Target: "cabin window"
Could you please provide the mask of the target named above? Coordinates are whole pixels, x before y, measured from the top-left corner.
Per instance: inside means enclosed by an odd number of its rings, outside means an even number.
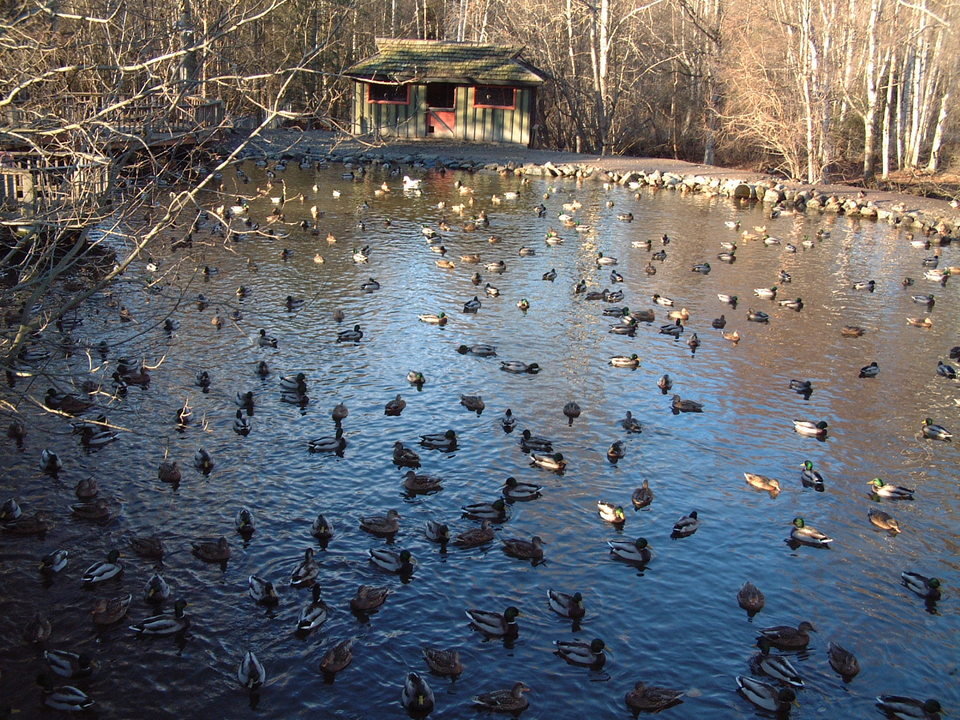
[[[409,93],[410,85],[406,84],[401,85],[385,84],[368,84],[368,103],[391,104],[398,104],[405,105],[409,104]]]
[[[475,88],[474,106],[478,107],[508,109],[515,109],[515,89],[511,87],[497,86],[479,86]]]

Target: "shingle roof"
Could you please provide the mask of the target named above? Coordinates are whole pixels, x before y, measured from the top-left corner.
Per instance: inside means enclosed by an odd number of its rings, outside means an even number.
[[[466,42],[453,42],[429,40],[377,38],[378,54],[359,62],[346,70],[346,75],[360,79],[400,82],[419,81],[437,81],[470,84],[515,85],[540,85],[547,79],[547,74],[518,58],[523,48],[513,46]]]

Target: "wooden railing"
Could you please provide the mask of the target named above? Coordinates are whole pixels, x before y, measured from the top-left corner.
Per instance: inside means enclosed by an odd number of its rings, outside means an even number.
[[[105,157],[79,162],[76,156],[64,153],[38,155],[30,152],[0,151],[0,206],[9,211],[15,211],[19,214],[36,215],[47,210],[71,207],[94,201],[108,188],[111,159]]]

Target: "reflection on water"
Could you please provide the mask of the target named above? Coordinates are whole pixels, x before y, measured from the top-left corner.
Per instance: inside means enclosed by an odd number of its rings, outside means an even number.
[[[937,363],[957,341],[957,292],[923,279],[923,252],[886,226],[827,216],[766,218],[760,209],[723,199],[574,184],[454,173],[425,175],[422,196],[402,192],[400,179],[378,169],[355,183],[334,170],[304,173],[286,170],[282,223],[267,224],[278,185],[249,203],[248,215],[261,229],[227,239],[199,230],[192,249],[159,258],[156,273],[140,266],[115,289],[134,320],[120,324],[111,298],[95,297],[74,337],[93,345],[104,339],[134,363],[158,364],[148,387],[130,386],[124,398],[97,397],[100,411],[125,432],[102,448],[85,450],[65,419],[39,415],[23,400],[30,427],[22,449],[3,440],[2,499],[15,495],[26,513],[47,509],[56,525],[43,537],[0,536],[0,626],[7,649],[0,660],[0,701],[33,713],[42,695],[27,682],[40,668],[40,646],[23,644],[20,631],[38,609],[53,621],[48,647],[88,652],[100,666],[92,677],[75,683],[93,696],[103,717],[131,717],[147,705],[158,718],[247,713],[279,718],[316,711],[338,718],[403,716],[400,692],[408,670],[422,673],[437,694],[435,717],[470,717],[470,697],[522,681],[531,688],[529,717],[627,716],[623,696],[638,681],[687,691],[673,717],[754,717],[754,708],[735,694],[734,675],[747,673],[758,627],[811,621],[818,631],[794,663],[807,682],[793,717],[871,717],[874,695],[890,693],[939,698],[947,710],[958,707],[958,553],[955,446],[920,437],[923,417],[957,429],[956,382],[936,375]],[[541,498],[508,504],[494,543],[468,550],[427,540],[426,521],[446,522],[452,537],[479,524],[460,517],[462,505],[495,501],[507,476],[543,486]],[[156,570],[188,601],[192,626],[186,635],[140,639],[125,627],[158,612],[143,600],[143,586]],[[308,547],[315,547],[328,621],[308,635],[296,634],[297,618],[312,593],[288,584]],[[75,483],[94,475],[117,515],[104,525],[71,517]],[[631,335],[611,333],[610,304],[573,292],[582,277],[589,291],[624,291],[620,306],[657,313]],[[602,638],[611,654],[602,671],[572,666],[553,654],[555,640]],[[505,643],[469,628],[468,608],[499,611],[519,607],[519,638]],[[442,491],[410,495],[392,452],[397,441],[419,453],[419,472],[443,478]],[[534,467],[517,442],[523,428],[550,439],[567,464],[562,474]],[[465,672],[455,682],[426,672],[420,647],[459,648]],[[127,620],[98,631],[88,616],[96,598],[134,594]],[[945,599],[930,607],[898,583],[904,569],[942,578]],[[79,576],[114,547],[122,549],[123,576],[86,590]],[[612,559],[606,541],[647,537],[654,559],[644,568]],[[264,663],[269,681],[253,698],[237,685],[237,665],[248,648]],[[831,639],[856,653],[864,670],[847,685],[828,666],[825,647]],[[549,609],[547,589],[582,593],[587,615],[576,627]],[[368,549],[410,550],[416,562],[412,576],[397,576],[370,563]],[[109,390],[117,352],[102,367],[97,352],[52,361],[84,379],[90,362]],[[827,550],[785,544],[797,516],[836,539]],[[533,564],[504,554],[499,539],[542,537],[545,562]],[[352,665],[326,681],[318,665],[328,648],[354,637]],[[391,593],[376,613],[355,615],[348,604],[360,585],[387,587]],[[874,476],[917,490],[915,501],[873,501],[866,484]],[[400,513],[400,532],[385,539],[361,530],[357,519],[393,510]],[[191,554],[192,543],[223,536],[233,551],[225,564],[203,562]],[[737,605],[736,592],[747,579],[761,587],[767,606],[751,620]],[[308,452],[308,441],[326,438],[341,447],[331,413],[339,402],[346,406],[342,453]],[[167,550],[162,563],[130,553],[130,537],[155,534]],[[40,556],[59,547],[70,549],[69,566],[51,578],[36,572]],[[250,574],[275,583],[280,603],[258,606],[247,591]],[[904,533],[894,538],[872,527],[866,516],[878,507],[897,518]],[[910,295],[934,293],[933,328],[910,327],[905,318],[926,314]],[[781,244],[742,240],[723,223],[765,227]],[[776,498],[743,482],[745,470],[779,479],[783,491]],[[824,441],[794,433],[793,419],[828,422]],[[248,435],[235,432],[238,394],[252,393]],[[598,518],[598,499],[628,508],[622,527]],[[701,526],[689,537],[670,539],[674,523],[696,509]],[[456,430],[456,449],[428,449],[419,436]],[[39,472],[43,448],[57,451],[65,466],[56,478]],[[678,340],[657,331],[682,307],[690,314]],[[655,495],[652,505],[634,512],[629,497],[647,479]],[[805,459],[825,476],[824,493],[800,483]],[[166,458],[179,461],[180,484],[158,481],[157,466]],[[310,533],[318,512],[333,524],[333,538],[323,546]],[[233,525],[242,506],[252,511],[257,530],[245,540]],[[6,397],[41,397],[46,389],[20,379]],[[672,413],[672,394],[703,404],[703,413]],[[251,184],[226,189],[228,198],[266,183],[262,169],[250,166]],[[711,324],[720,314],[743,339],[731,344]],[[562,226],[556,216],[576,198],[578,228]],[[501,361],[539,364],[540,373],[505,373]],[[496,357],[457,353],[459,345],[495,345]],[[208,475],[194,469],[194,454],[202,446],[214,464]],[[739,241],[734,264],[716,259],[724,241]],[[482,395],[486,410],[478,414],[461,405],[461,395]],[[610,357],[637,353],[637,369],[610,367]],[[423,225],[437,231],[447,254],[432,252]],[[383,406],[399,394],[407,403],[401,414],[386,415]],[[146,293],[124,296],[129,287],[163,275]],[[753,289],[778,285],[776,301],[753,296]],[[499,420],[510,407],[518,428],[508,435]],[[570,424],[561,409],[571,400],[583,410]],[[629,410],[643,430],[629,434],[621,422]],[[790,390],[791,379],[811,381],[812,395]],[[625,457],[608,463],[607,450],[621,440]],[[462,230],[483,209],[491,225]],[[859,339],[840,335],[845,324],[867,329]],[[860,379],[859,369],[875,360],[878,377]],[[769,323],[747,322],[751,309],[769,313]],[[421,322],[417,315],[442,313],[447,324]],[[737,308],[718,302],[718,292],[739,296]],[[673,390],[661,394],[656,380],[668,372]],[[654,293],[675,299],[672,309],[653,304]],[[337,335],[359,324],[359,343]],[[173,307],[174,328],[164,332],[163,314]],[[406,381],[410,369],[426,376],[421,386]],[[616,266],[597,265],[600,252],[618,259]],[[800,296],[800,312],[777,304]],[[702,343],[693,353],[686,341],[693,331]],[[942,264],[960,264],[948,246]],[[563,243],[543,242],[552,227]],[[874,292],[853,288],[873,278]],[[177,425],[186,403],[190,422]],[[476,296],[478,312],[462,310]]]

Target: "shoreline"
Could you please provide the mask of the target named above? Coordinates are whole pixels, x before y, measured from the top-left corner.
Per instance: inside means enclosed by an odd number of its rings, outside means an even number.
[[[656,186],[681,192],[703,192],[786,207],[807,212],[828,212],[860,216],[939,236],[945,242],[960,240],[960,209],[954,208],[946,201],[914,195],[835,184],[810,184],[786,181],[758,172],[698,164],[679,160],[625,156],[601,156],[506,145],[466,143],[428,139],[416,141],[372,143],[326,131],[283,130],[266,130],[252,139],[240,158],[264,157],[275,160],[284,159],[299,162],[337,162],[353,165],[392,163],[472,171],[484,170],[521,175],[591,179],[595,181]],[[225,142],[234,147],[242,138],[236,137]]]

